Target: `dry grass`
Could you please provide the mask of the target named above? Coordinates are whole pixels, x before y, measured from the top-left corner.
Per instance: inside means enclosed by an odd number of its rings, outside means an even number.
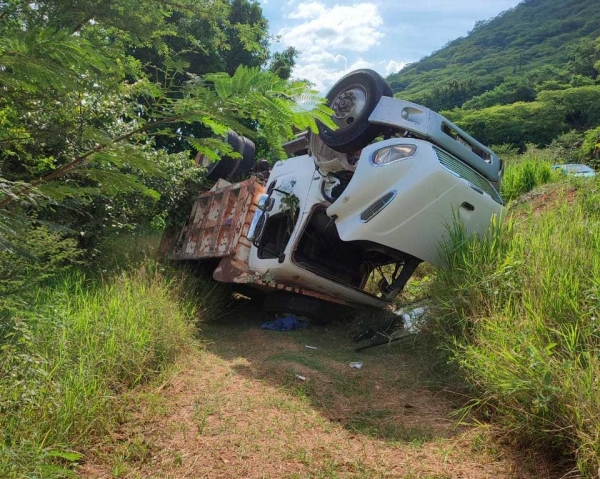
[[[530,474],[525,468],[523,458],[514,459],[486,433],[474,429],[456,431],[449,416],[457,405],[436,384],[421,363],[415,346],[406,343],[355,353],[347,327],[340,326],[282,333],[262,331],[259,327],[264,318],[260,312],[245,312],[248,318],[203,325],[204,349],[182,357],[169,377],[151,388],[147,387],[133,395],[123,413],[122,425],[110,441],[88,457],[78,473],[87,478],[268,478],[388,478],[515,478],[548,477],[547,473]],[[348,362],[361,359],[365,364],[362,370],[349,369]],[[296,373],[306,376],[306,381],[297,380]],[[306,344],[317,346],[317,350],[305,349]]]

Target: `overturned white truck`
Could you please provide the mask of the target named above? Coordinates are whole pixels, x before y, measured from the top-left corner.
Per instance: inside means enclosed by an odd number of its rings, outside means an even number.
[[[265,292],[267,309],[312,316],[331,303],[385,307],[398,294],[421,262],[440,264],[439,248],[457,215],[469,234],[485,234],[493,217],[502,214],[504,204],[498,192],[504,168],[502,161],[490,150],[442,116],[417,104],[393,98],[391,88],[380,75],[370,70],[358,70],[342,78],[326,96],[339,129],[333,131],[321,126],[319,135],[302,134],[284,146],[291,158],[276,163],[268,174],[251,174],[249,179],[235,183],[219,180],[213,189],[199,196],[189,219],[168,255],[175,260],[203,261],[214,265],[213,277],[218,281],[233,283],[248,290]],[[233,178],[232,170],[243,174],[254,159],[248,157],[249,148],[246,139],[239,144],[243,159],[209,166],[212,177]]]

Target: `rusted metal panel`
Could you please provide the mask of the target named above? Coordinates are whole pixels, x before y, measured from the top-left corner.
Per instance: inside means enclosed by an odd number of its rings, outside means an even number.
[[[233,255],[238,256],[237,249],[241,255],[239,259],[247,261],[250,249],[250,242],[245,238],[259,197],[264,191],[264,186],[255,177],[248,180],[234,184],[230,184],[202,194],[193,205],[192,211],[187,223],[181,232],[170,257],[179,260],[198,260],[224,257]]]

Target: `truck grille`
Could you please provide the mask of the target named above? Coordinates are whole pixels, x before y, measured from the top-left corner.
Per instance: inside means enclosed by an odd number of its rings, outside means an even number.
[[[499,194],[492,184],[486,179],[467,165],[448,153],[438,148],[434,148],[437,158],[441,165],[455,175],[467,180],[476,190],[480,190],[488,194],[493,199],[500,204],[504,204]]]
[[[396,191],[391,191],[386,194],[380,198],[372,204],[365,210],[361,213],[360,218],[362,222],[367,222],[369,221],[391,202],[396,195]]]

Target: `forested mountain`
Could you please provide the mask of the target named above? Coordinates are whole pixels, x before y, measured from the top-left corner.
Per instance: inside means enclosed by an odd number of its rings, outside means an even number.
[[[420,103],[425,103],[437,109],[446,109],[461,105],[464,101],[495,87],[511,77],[545,65],[561,66],[566,64],[570,57],[569,47],[584,38],[595,38],[600,36],[600,0],[525,0],[517,6],[490,20],[478,22],[467,37],[456,39],[440,50],[387,78],[397,96]],[[460,93],[454,104],[434,104],[434,91],[447,88],[451,82]]]
[[[526,144],[547,145],[556,142],[572,145],[588,144],[579,154],[579,160],[589,160],[589,145],[595,145],[600,129],[600,0],[525,0],[517,6],[488,21],[480,21],[467,37],[455,40],[442,49],[388,78],[396,96],[422,104],[439,111],[485,143],[492,145],[508,144],[522,149]]]

